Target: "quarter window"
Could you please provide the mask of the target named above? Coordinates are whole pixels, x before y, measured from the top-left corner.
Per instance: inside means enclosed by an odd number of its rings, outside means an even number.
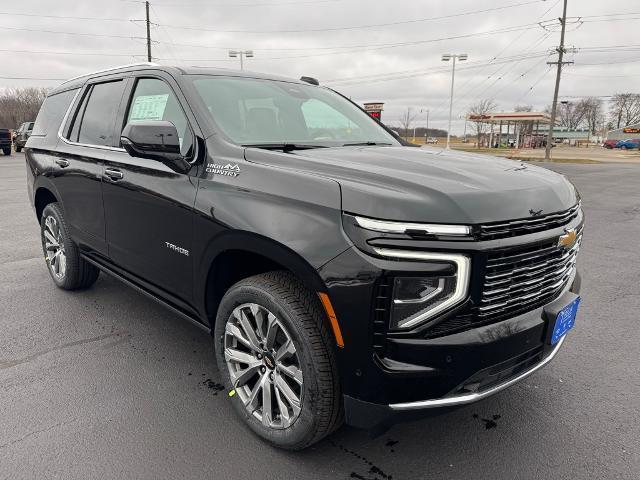
[[[34,125],[32,135],[37,136],[45,136],[49,133],[57,132],[64,117],[78,89],[73,89],[50,96],[46,98],[39,112]]]
[[[146,120],[162,120],[171,122],[177,128],[182,154],[188,156],[193,143],[193,137],[186,117],[177,98],[167,83],[161,80],[153,78],[141,78],[137,82],[127,115],[127,123]]]

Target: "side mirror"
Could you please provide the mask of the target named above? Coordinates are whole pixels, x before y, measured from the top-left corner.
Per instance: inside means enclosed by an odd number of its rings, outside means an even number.
[[[145,158],[160,161],[175,170],[184,173],[189,170],[190,165],[181,154],[179,136],[176,128],[172,122],[161,120],[146,120],[142,121],[133,121],[127,124],[121,133],[121,143],[124,149],[133,157]]]

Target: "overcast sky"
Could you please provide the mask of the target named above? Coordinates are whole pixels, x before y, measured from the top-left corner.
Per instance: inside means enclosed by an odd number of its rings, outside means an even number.
[[[511,111],[516,104],[529,104],[540,110],[551,102],[555,72],[545,63],[556,59],[547,53],[559,43],[558,18],[561,14],[562,0],[395,0],[152,0],[152,53],[158,63],[239,68],[238,60],[228,58],[228,48],[253,49],[255,57],[245,61],[245,69],[296,77],[311,75],[358,101],[385,101],[384,122],[394,125],[408,106],[422,112],[416,123],[423,125],[430,110],[430,127],[446,128],[451,66],[441,61],[441,53],[468,53],[469,61],[458,65],[454,117],[459,118],[478,98],[493,98],[500,110]],[[145,59],[144,2],[115,0],[37,0],[26,2],[1,0],[0,56],[3,60],[0,75],[0,87],[31,86],[55,86],[59,81],[91,71]],[[624,91],[640,92],[640,5],[638,0],[569,0],[567,45],[579,49],[567,57],[576,63],[566,68],[561,87],[561,97],[605,96]],[[455,121],[453,133],[462,133],[465,121]]]

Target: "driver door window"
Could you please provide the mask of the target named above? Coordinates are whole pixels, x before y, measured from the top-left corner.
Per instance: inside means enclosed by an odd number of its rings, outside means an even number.
[[[137,81],[127,115],[126,122],[149,120],[163,120],[171,122],[177,128],[181,149],[181,153],[185,156],[189,156],[193,145],[193,137],[186,117],[177,98],[167,83],[161,80],[153,78],[142,78]]]

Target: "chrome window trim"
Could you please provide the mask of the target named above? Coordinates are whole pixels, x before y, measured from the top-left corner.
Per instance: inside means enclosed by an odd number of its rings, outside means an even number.
[[[415,230],[422,231],[429,234],[455,236],[471,236],[471,227],[464,225],[454,225],[432,224],[412,223],[391,221],[381,220],[357,216],[355,216],[355,220],[360,227],[370,230],[386,233],[404,233],[408,230]]]
[[[375,253],[383,257],[399,259],[405,259],[425,261],[434,261],[450,263],[456,264],[457,274],[456,288],[452,297],[430,310],[402,325],[402,329],[406,329],[411,328],[462,302],[467,297],[469,285],[471,260],[468,256],[460,254],[455,254],[398,250],[379,248],[374,248]]]
[[[68,139],[63,136],[63,131],[75,104],[79,96],[83,89],[81,86],[76,93],[67,110],[58,130],[58,139],[68,145],[100,149],[112,151],[126,152],[124,148],[106,146],[100,145],[86,144],[72,141]]]

